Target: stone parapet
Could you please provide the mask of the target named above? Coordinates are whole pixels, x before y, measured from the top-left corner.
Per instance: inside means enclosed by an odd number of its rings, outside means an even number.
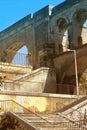
[[[68,8],[69,8],[75,4],[79,3],[79,2],[83,0],[67,0],[62,3],[54,7],[52,11],[52,15],[56,14]]]
[[[11,76],[11,79],[16,78],[16,76],[20,76],[27,73],[31,73],[33,68],[31,67],[33,66],[27,66],[19,65],[15,65],[13,64],[0,62],[0,76],[3,76],[1,77],[6,76],[6,79],[10,79]]]
[[[10,105],[9,102],[7,101],[12,100],[20,104],[29,110],[36,113],[54,113],[59,111],[65,107],[66,106],[72,103],[77,100],[78,100],[77,96],[76,95],[70,96],[72,95],[55,94],[50,94],[52,93],[48,94],[44,93],[43,94],[39,93],[35,93],[23,92],[16,92],[12,91],[14,92],[6,91],[8,92],[4,91],[6,92],[3,91],[3,93],[1,90],[0,95],[0,99],[2,102],[4,98],[4,102],[2,103],[1,101],[0,103],[1,112],[4,107],[3,106],[3,105],[8,104],[9,104],[9,105],[8,106],[9,110],[13,110],[13,108],[16,112],[17,108],[20,108],[17,105],[15,109],[13,105]],[[79,98],[81,98],[80,96]],[[21,109],[17,109],[19,110]]]

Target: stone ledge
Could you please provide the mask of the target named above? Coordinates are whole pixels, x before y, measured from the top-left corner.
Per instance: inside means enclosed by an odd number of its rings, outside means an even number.
[[[0,94],[10,95],[23,96],[31,96],[35,97],[33,96],[37,97],[35,96],[39,97],[43,97],[56,98],[66,98],[67,99],[68,98],[73,99],[71,98],[76,99],[79,97],[76,95],[70,95],[66,94],[68,95],[64,94],[59,94],[45,93],[36,93],[38,92],[34,93],[31,93],[23,91],[24,92],[20,91],[22,92],[10,91],[0,91]],[[79,98],[84,97],[80,95]]]

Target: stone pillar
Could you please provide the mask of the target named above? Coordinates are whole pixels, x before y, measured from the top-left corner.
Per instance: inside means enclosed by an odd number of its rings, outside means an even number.
[[[73,47],[73,27],[72,23],[69,23],[68,28],[68,43],[69,41],[68,49],[72,49]]]

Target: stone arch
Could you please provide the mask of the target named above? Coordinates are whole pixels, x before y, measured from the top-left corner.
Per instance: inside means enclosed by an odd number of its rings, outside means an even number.
[[[65,31],[67,27],[67,22],[65,18],[60,18],[57,20],[57,24],[59,32]]]
[[[3,58],[7,57],[6,58],[5,62],[11,63],[12,59],[18,50],[20,48],[25,44],[22,42],[14,42],[12,45],[12,42],[9,46],[5,46],[5,49],[2,51],[1,56],[0,58],[3,63]],[[5,50],[5,51],[4,52],[4,50]],[[6,54],[6,55],[5,56],[5,54]]]
[[[58,35],[60,40],[59,43],[59,53],[61,53],[65,51],[66,51],[67,47],[68,40],[67,42],[68,38],[68,24],[66,19],[61,17],[61,19],[60,17],[57,21],[58,33]]]
[[[30,50],[29,49],[28,45],[26,45],[25,46],[25,42],[15,42],[13,43],[12,43],[8,46],[6,46],[5,51],[3,50],[0,58],[1,62],[13,63],[15,62],[12,62],[14,57],[16,56],[14,55],[18,56],[16,58],[19,57],[17,58],[21,60],[21,58],[23,58],[22,61],[23,59],[26,60],[24,64],[24,66],[26,62],[26,65],[31,64],[30,61],[31,63],[31,53],[33,52],[29,52],[33,50],[28,51]],[[19,51],[22,47],[23,47],[26,46],[27,50],[27,53],[26,54]],[[21,64],[21,62],[19,63],[18,61],[17,64]]]
[[[6,50],[7,50],[8,56],[8,58],[7,62],[11,63],[13,58],[19,49],[23,46],[24,46],[24,43],[22,42],[16,42],[12,44],[11,42],[11,45],[8,46]]]
[[[2,49],[0,57],[0,62],[3,62],[12,63],[13,58],[16,54],[17,52],[20,53],[22,52],[18,52],[22,47],[26,46],[27,50],[27,54],[24,53],[23,55],[22,53],[23,57],[28,57],[26,58],[27,60],[26,65],[30,65],[33,66],[33,49],[31,43],[30,44],[26,42],[21,42],[21,40],[19,41],[14,41],[10,43],[10,42],[3,48]]]
[[[87,9],[83,8],[80,8],[74,11],[76,12],[73,13],[72,20],[73,26],[74,34],[73,38],[74,36],[74,42],[73,40],[74,46],[81,46],[83,44],[87,43],[86,38],[87,36],[85,23],[87,19]]]

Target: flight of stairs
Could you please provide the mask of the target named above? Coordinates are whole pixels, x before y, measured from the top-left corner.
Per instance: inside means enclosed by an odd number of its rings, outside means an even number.
[[[42,113],[38,114],[32,112],[26,113],[14,113],[18,115],[17,116],[21,118],[36,128],[40,130],[87,130],[87,122],[84,123],[86,123],[85,125],[80,123],[79,120],[75,119],[76,112],[77,114],[82,108],[83,112],[86,107],[87,110],[87,96],[83,98],[78,100],[78,101],[71,105],[71,108],[70,106],[64,111],[58,113],[48,114],[49,113],[40,114]],[[69,116],[73,111],[74,113],[74,119],[73,116]],[[79,112],[80,114],[81,116],[81,112]],[[73,110],[74,107],[74,112]],[[80,119],[81,120],[84,118]],[[84,116],[84,113],[83,114]]]
[[[27,122],[31,124],[33,126],[40,130],[82,130],[82,128],[75,124],[76,123],[65,118],[60,115],[52,114],[42,114],[36,115],[32,113],[16,113],[16,114]]]
[[[38,113],[38,114],[31,111],[22,106],[16,102],[12,100],[8,101],[1,101],[1,107],[3,102],[5,109],[3,107],[2,109],[5,114],[8,114],[7,116],[8,117],[8,115],[11,117],[9,118],[8,118],[8,122],[11,123],[12,121],[10,120],[14,120],[14,121],[13,125],[14,124],[16,119],[17,125],[16,127],[19,127],[18,128],[14,130],[87,130],[87,119],[84,126],[84,124],[80,124],[80,122],[76,119],[71,118],[74,116],[68,116],[73,113],[75,118],[76,113],[78,113],[78,112],[81,108],[84,109],[82,108],[87,108],[87,98],[85,97],[83,101],[83,99],[78,101],[78,103],[74,104],[73,103],[73,107],[70,107],[66,110],[58,113]],[[14,108],[9,113],[8,107],[9,106],[5,104],[9,104],[9,103],[13,104]],[[15,108],[19,108],[20,109],[15,109]],[[73,110],[74,107],[74,111],[70,111]],[[7,119],[6,117],[6,122],[7,120]]]

